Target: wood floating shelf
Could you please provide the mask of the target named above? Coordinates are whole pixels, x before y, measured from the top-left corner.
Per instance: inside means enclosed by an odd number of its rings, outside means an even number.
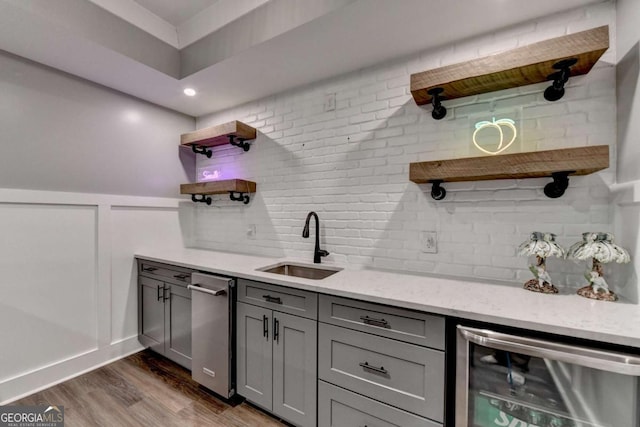
[[[446,108],[441,105],[441,101],[474,95],[553,80],[553,85],[545,91],[545,99],[552,101],[560,99],[564,93],[564,85],[569,77],[586,74],[609,47],[609,32],[608,25],[551,39],[485,57],[422,72],[411,75],[410,89],[416,104],[421,105],[430,103],[434,105],[433,118],[440,119],[446,115]]]
[[[440,185],[444,182],[453,182],[548,177],[552,177],[553,181],[545,186],[544,193],[551,198],[561,197],[568,186],[569,175],[587,175],[605,169],[609,167],[609,145],[599,145],[582,147],[499,155],[411,163],[409,179],[417,184],[428,183],[433,183],[431,195],[435,200],[442,200],[446,195],[446,190]]]
[[[249,193],[256,193],[256,182],[239,179],[230,179],[228,180],[210,181],[206,182],[185,184],[181,184],[180,194],[191,194],[193,202],[201,202],[210,205],[212,201],[210,195],[229,193],[230,199],[234,201],[240,201],[247,205],[250,202]]]
[[[212,151],[208,147],[230,144],[242,148],[245,152],[250,150],[250,144],[246,141],[256,139],[256,129],[239,121],[233,121],[219,125],[201,129],[181,135],[181,146],[190,146],[195,153],[205,155],[210,159],[212,155]]]

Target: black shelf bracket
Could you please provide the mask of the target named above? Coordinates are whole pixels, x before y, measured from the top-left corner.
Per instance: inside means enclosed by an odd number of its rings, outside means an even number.
[[[553,84],[544,91],[544,98],[549,101],[556,101],[562,98],[565,92],[564,85],[568,82],[570,75],[570,67],[577,63],[577,58],[571,58],[560,61],[554,64],[552,68],[559,70],[559,71],[548,76],[547,80],[553,80]]]
[[[544,188],[544,193],[547,197],[552,198],[558,198],[562,196],[565,192],[569,185],[569,174],[576,172],[574,171],[565,171],[559,172],[552,173],[553,182],[547,184]]]
[[[198,146],[194,144],[195,145],[191,145],[193,153],[200,154],[207,156],[205,157],[210,158],[212,157],[212,150],[205,148],[207,147],[202,146]]]
[[[427,93],[432,96],[432,103],[433,107],[432,116],[434,120],[440,120],[445,117],[447,113],[447,109],[440,103],[444,99],[441,95],[444,89],[440,87],[436,87],[429,90]]]
[[[206,195],[201,195],[199,198],[197,194],[192,194],[191,197],[192,201],[196,203],[206,203],[207,205],[211,205],[212,201],[212,198]]]
[[[569,185],[569,176],[577,171],[562,171],[560,172],[555,172],[550,175],[553,181],[545,185],[544,190],[545,195],[550,198],[558,198],[563,196]],[[443,184],[444,180],[431,180],[428,182],[432,184],[431,195],[432,198],[437,201],[442,200],[446,197],[447,192],[441,185]]]
[[[244,138],[239,138],[235,136],[237,135],[230,135],[228,136],[229,140],[229,144],[243,149],[245,152],[249,151],[249,150],[251,146]]]
[[[444,182],[441,180],[433,180],[429,182],[432,183],[431,197],[435,200],[441,200],[445,198],[446,196],[446,190],[440,185]]]
[[[250,200],[250,198],[248,194],[243,192],[237,192],[231,191],[229,192],[230,198],[230,200],[243,202],[244,204],[248,204]]]

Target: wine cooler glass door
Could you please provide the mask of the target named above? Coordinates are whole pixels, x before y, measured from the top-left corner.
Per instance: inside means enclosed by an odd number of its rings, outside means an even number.
[[[505,334],[493,331],[471,328],[459,325],[457,333],[456,427],[640,427],[640,391],[638,378],[640,374],[640,360],[638,356],[569,345],[548,341]]]

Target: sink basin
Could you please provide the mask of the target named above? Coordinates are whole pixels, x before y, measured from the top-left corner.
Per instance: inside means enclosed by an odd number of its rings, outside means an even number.
[[[278,264],[257,269],[258,271],[302,278],[316,280],[324,279],[342,270],[341,268],[315,266],[302,264],[282,262]]]

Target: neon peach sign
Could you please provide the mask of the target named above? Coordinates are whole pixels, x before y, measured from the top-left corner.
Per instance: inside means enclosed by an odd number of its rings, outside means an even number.
[[[487,154],[494,155],[499,154],[509,148],[514,142],[517,136],[517,129],[513,120],[506,118],[496,120],[495,117],[490,121],[480,121],[475,124],[475,130],[472,137],[473,143],[477,149]],[[499,136],[493,145],[497,146],[494,151],[492,151],[481,146],[477,138],[480,132],[487,130],[497,130]],[[511,134],[511,138],[505,137],[504,127],[509,130]],[[509,138],[508,142],[504,141]]]

